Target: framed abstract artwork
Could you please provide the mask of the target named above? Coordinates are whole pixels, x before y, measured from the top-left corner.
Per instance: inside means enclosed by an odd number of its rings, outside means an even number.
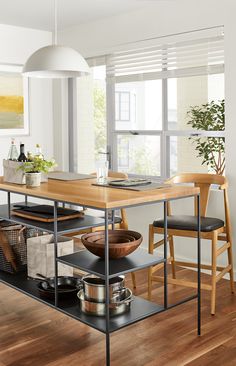
[[[29,93],[29,79],[23,77],[21,73],[22,67],[21,65],[0,65],[0,136],[6,136],[29,135],[29,105],[28,101]]]

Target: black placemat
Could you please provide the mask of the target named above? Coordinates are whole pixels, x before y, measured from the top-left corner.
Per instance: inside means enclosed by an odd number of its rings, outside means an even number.
[[[130,187],[118,186],[109,185],[108,183],[102,184],[94,183],[91,185],[97,186],[109,188],[114,189],[120,189],[136,191],[146,191],[156,189],[158,189],[167,188],[171,186],[168,184],[160,183],[156,182],[152,182],[152,183],[146,185],[134,186]]]

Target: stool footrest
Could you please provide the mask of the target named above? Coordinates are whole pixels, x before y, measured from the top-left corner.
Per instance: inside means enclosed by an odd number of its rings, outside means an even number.
[[[217,282],[221,279],[223,279],[221,278],[233,268],[231,267],[233,266],[229,265],[223,269],[216,277],[216,282]]]
[[[197,288],[198,286],[196,282],[194,282],[178,279],[168,278],[168,283],[171,284],[179,285],[185,287]],[[160,276],[155,276],[153,275],[151,279],[152,279],[152,281],[164,283],[164,277]],[[208,290],[212,290],[212,286],[210,285],[205,284],[201,284],[201,289]]]

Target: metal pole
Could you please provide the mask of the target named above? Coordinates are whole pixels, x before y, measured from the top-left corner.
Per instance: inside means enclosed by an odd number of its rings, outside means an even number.
[[[115,210],[112,210],[112,218],[111,216],[112,220],[112,230],[115,230]]]
[[[106,208],[105,213],[105,276],[106,296],[106,366],[110,366],[110,343],[109,324],[110,320],[109,307],[109,246],[108,225],[108,211]]]
[[[11,212],[11,205],[10,192],[7,192],[8,207],[8,217],[10,220]]]
[[[167,279],[168,274],[167,271],[167,201],[164,201],[164,308],[167,309],[168,307],[168,296]]]
[[[54,273],[55,271],[54,276],[55,296],[55,305],[57,308],[58,304],[58,266],[57,262],[58,252],[58,247],[57,243],[58,237],[57,216],[57,212],[58,204],[55,200],[54,205]]]
[[[25,195],[25,203],[26,207],[28,203],[28,197],[29,196]]]
[[[200,337],[201,333],[201,225],[200,206],[200,193],[197,197],[197,229],[198,233],[197,238],[197,258],[198,264],[197,262],[198,274],[198,286],[197,290],[198,300],[197,304],[198,328],[198,334]]]

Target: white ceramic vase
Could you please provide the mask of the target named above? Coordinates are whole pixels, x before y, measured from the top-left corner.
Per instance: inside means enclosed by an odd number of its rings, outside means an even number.
[[[39,187],[41,183],[41,173],[31,172],[33,173],[25,173],[26,183],[26,187],[32,188],[33,187]]]

